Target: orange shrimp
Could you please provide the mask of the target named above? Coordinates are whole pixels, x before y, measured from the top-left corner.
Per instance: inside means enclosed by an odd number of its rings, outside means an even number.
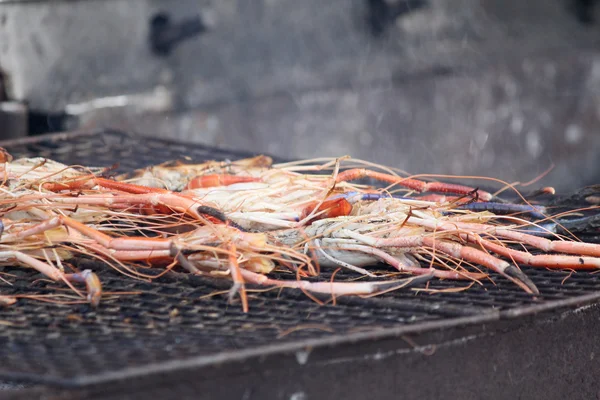
[[[239,176],[227,174],[211,174],[209,175],[204,175],[198,176],[190,180],[186,187],[187,190],[222,186],[226,186],[238,183],[259,182],[262,180],[259,178],[247,176]]]
[[[339,198],[335,199],[325,200],[318,208],[315,212],[315,216],[307,223],[311,223],[319,219],[332,218],[350,215],[353,206],[344,198]],[[314,201],[305,207],[300,216],[301,221],[302,220],[310,215],[318,204],[318,201]]]

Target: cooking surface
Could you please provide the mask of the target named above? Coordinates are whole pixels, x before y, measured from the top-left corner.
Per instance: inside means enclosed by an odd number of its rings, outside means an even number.
[[[491,316],[503,310],[516,310],[545,303],[551,308],[554,301],[592,294],[600,289],[600,275],[591,273],[574,273],[527,268],[523,269],[541,291],[541,297],[535,299],[501,277],[492,274],[494,280],[458,293],[430,293],[402,290],[372,298],[338,298],[334,304],[319,305],[302,293],[291,289],[262,291],[250,294],[250,313],[244,314],[238,301],[228,305],[226,293],[230,282],[190,276],[184,273],[171,273],[152,282],[139,281],[116,273],[107,266],[83,259],[78,267],[92,267],[98,272],[106,292],[135,292],[102,301],[98,309],[91,309],[87,304],[59,305],[24,298],[10,306],[0,307],[0,378],[61,384],[81,384],[108,379],[116,374],[123,376],[139,367],[153,366],[160,370],[166,361],[202,360],[206,363],[216,362],[211,356],[262,350],[277,345],[296,345],[306,340],[317,346],[319,339],[358,335],[368,332],[383,334],[385,329],[411,326],[414,331],[427,329],[431,322],[446,320],[449,326],[464,322],[464,317]],[[186,156],[192,161],[241,158],[248,155],[203,147],[132,136],[117,132],[98,132],[81,134],[64,134],[9,143],[5,146],[15,156],[42,156],[70,164],[109,166],[119,162],[118,171],[124,171]],[[0,282],[0,293],[4,295],[56,293],[66,287],[44,280],[41,275],[23,268],[3,268],[8,283]],[[444,282],[434,279],[428,288],[452,288],[467,285],[463,282]],[[338,273],[335,279],[344,280],[344,274]],[[329,275],[324,273],[322,279],[328,279]]]

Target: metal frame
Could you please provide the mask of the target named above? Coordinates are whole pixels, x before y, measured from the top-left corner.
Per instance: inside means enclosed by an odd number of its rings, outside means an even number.
[[[533,307],[526,313],[506,313],[504,319],[493,316],[452,320],[452,323],[432,324],[415,329],[401,329],[373,335],[360,335],[318,343],[307,342],[285,348],[272,347],[270,352],[259,349],[240,358],[220,357],[147,369],[136,373],[112,374],[65,387],[44,387],[15,392],[12,398],[111,399],[176,398],[185,399],[298,399],[331,398],[358,399],[373,398],[428,398],[495,399],[516,398],[539,399],[590,399],[598,394],[598,386],[595,376],[599,368],[596,360],[600,346],[593,333],[600,327],[600,307],[584,306],[599,299],[595,294],[584,300],[564,302],[561,307]]]

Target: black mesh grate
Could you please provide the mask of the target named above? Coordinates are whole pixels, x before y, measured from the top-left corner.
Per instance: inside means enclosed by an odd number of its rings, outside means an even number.
[[[21,298],[16,305],[0,307],[0,378],[66,383],[104,372],[116,372],[138,366],[269,345],[357,332],[459,317],[479,315],[495,310],[511,309],[593,293],[600,289],[600,275],[589,273],[574,274],[536,269],[525,269],[542,293],[536,300],[500,277],[460,293],[416,293],[412,291],[399,291],[373,298],[339,298],[336,304],[319,305],[301,293],[290,290],[273,290],[250,294],[250,313],[244,315],[238,303],[228,304],[226,295],[218,293],[230,288],[227,282],[175,273],[170,273],[152,282],[144,282],[125,277],[100,264],[81,260],[98,271],[106,292],[137,292],[104,301],[96,311],[84,304],[58,305]],[[194,160],[236,158],[249,155],[191,145],[185,145],[109,131],[95,134],[68,134],[10,144],[6,147],[15,156],[42,156],[66,163],[107,166],[118,162],[121,171],[187,156]],[[20,268],[3,268],[4,276],[10,284],[0,281],[0,295],[55,293],[65,287],[45,280],[36,272]],[[428,287],[440,289],[456,287],[456,282],[434,281]],[[344,279],[339,273],[335,279]]]

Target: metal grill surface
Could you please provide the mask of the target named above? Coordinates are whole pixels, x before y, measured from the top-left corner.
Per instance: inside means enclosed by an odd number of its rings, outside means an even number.
[[[334,335],[351,335],[360,332],[373,332],[406,325],[417,327],[428,322],[482,315],[587,295],[600,290],[600,276],[592,273],[570,273],[528,268],[524,269],[541,291],[541,296],[535,299],[501,277],[459,293],[429,293],[410,291],[399,291],[372,298],[341,298],[321,306],[303,294],[292,290],[255,292],[250,295],[250,313],[244,314],[239,303],[229,304],[224,293],[229,283],[173,272],[151,282],[137,280],[120,275],[104,265],[82,259],[80,267],[91,267],[97,271],[107,292],[136,292],[104,300],[96,310],[84,304],[60,305],[22,298],[12,306],[0,307],[0,378],[60,384],[75,384],[102,373],[117,373],[131,368],[256,348],[276,344],[290,344],[309,339],[322,339]],[[210,148],[139,137],[113,131],[64,134],[5,144],[14,156],[40,156],[71,164],[109,166],[118,162],[120,172],[185,156],[195,161],[244,157],[250,155]],[[0,281],[0,293],[7,295],[40,295],[66,289],[60,285],[46,280],[34,271],[21,268],[6,267],[2,271],[8,283]],[[440,289],[455,287],[461,283],[436,281],[429,287]],[[344,279],[339,273],[335,279]]]

